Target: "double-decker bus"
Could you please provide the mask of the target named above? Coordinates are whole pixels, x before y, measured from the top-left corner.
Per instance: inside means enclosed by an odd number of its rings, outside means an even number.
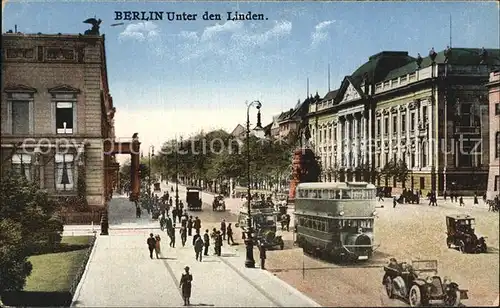
[[[319,257],[328,258],[339,258],[343,260],[368,260],[371,256],[374,249],[374,220],[376,216],[376,186],[365,182],[328,182],[324,183],[302,183],[297,186],[295,202],[295,224],[297,233],[296,242],[305,252],[309,252]]]

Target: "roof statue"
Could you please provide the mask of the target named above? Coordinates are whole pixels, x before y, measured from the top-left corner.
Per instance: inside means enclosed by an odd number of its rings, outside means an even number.
[[[92,24],[92,28],[84,32],[85,35],[99,35],[99,27],[102,21],[101,19],[91,18],[90,18],[86,20],[82,23]]]

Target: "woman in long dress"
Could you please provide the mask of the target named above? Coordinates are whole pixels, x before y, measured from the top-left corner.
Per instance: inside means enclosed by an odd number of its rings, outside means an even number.
[[[190,305],[191,287],[191,283],[193,279],[192,275],[189,273],[189,269],[190,269],[187,265],[185,268],[185,272],[182,276],[180,280],[180,287],[182,292],[182,296],[184,300],[184,306],[186,306]]]
[[[157,258],[161,251],[161,248],[160,243],[161,239],[159,235],[156,235],[155,238],[156,240],[155,251]]]

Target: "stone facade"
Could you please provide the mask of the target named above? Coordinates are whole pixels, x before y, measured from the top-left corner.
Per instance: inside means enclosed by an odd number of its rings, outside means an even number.
[[[490,155],[488,180],[487,195],[488,200],[493,200],[495,196],[499,195],[500,187],[500,71],[495,71],[490,74],[490,78],[487,86],[489,89],[489,115],[490,147],[491,145]]]
[[[309,106],[308,120],[312,136],[311,140],[316,154],[321,160],[323,168],[323,180],[355,181],[364,180],[386,187],[419,189],[425,192],[432,190],[441,193],[452,190],[483,193],[486,189],[486,182],[490,143],[488,124],[489,119],[487,97],[487,89],[483,86],[491,70],[500,67],[500,50],[490,50],[454,48],[437,53],[432,50],[427,58],[411,58],[407,52],[384,51],[373,56],[351,75],[345,77],[339,89],[332,91],[321,101]],[[404,182],[378,176],[383,168],[391,161],[404,162],[409,169],[408,179]]]
[[[79,195],[86,200],[90,208],[103,209],[111,196],[111,183],[113,179],[111,167],[114,163],[114,157],[104,154],[103,140],[108,139],[114,140],[114,127],[113,118],[115,110],[108,88],[104,40],[104,36],[94,35],[58,35],[7,33],[2,35],[3,52],[1,123],[2,141],[1,145],[2,169],[16,168],[23,171],[30,180],[35,181],[55,197],[73,197]]]

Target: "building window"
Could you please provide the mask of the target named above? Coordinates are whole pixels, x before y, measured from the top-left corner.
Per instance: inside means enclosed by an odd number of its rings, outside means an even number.
[[[402,76],[400,79],[400,83],[405,83],[407,80],[407,76],[405,75],[406,76]]]
[[[408,76],[409,81],[415,80],[416,78],[416,73],[413,73],[409,74],[409,78]]]
[[[389,119],[390,118],[386,117],[384,119],[384,134],[387,135],[389,134]]]
[[[390,81],[386,81],[385,83],[384,81],[384,88],[386,88],[390,86]]]
[[[69,191],[73,190],[74,186],[74,154],[56,154],[55,159],[55,165],[56,163],[55,172],[55,181],[56,189],[60,191]]]
[[[410,130],[413,131],[415,130],[415,118],[416,112],[415,114],[414,112],[410,114]]]
[[[406,125],[406,114],[402,114],[401,117],[401,130],[404,134],[405,131]]]
[[[423,106],[422,109],[422,118],[424,123],[428,122],[427,121],[427,106]]]
[[[389,160],[389,153],[386,152],[385,155],[385,159],[384,164],[388,164]]]
[[[420,167],[426,167],[427,165],[427,146],[426,142],[422,142],[421,146],[422,160],[422,166]]]
[[[56,126],[57,134],[73,134],[73,102],[56,102]]]
[[[496,103],[495,106],[495,115],[500,115],[500,103]]]
[[[467,127],[471,126],[472,123],[471,122],[472,118],[471,113],[472,108],[472,104],[467,103],[463,103],[460,107],[461,115],[461,125]]]
[[[393,161],[396,162],[397,162],[397,153],[393,153]]]
[[[328,130],[329,136],[329,140],[332,140],[332,129],[330,129]]]
[[[496,132],[495,143],[495,158],[499,158],[500,156],[500,132]]]
[[[397,116],[393,116],[393,134],[396,135],[398,130],[398,125]]]
[[[410,156],[410,168],[414,168],[415,166],[415,154],[413,151]]]
[[[29,101],[22,101],[16,100],[12,102],[12,134],[29,134]]]
[[[25,177],[28,181],[32,181],[31,165],[32,167],[31,155],[27,154],[14,154],[12,157],[12,169],[17,173],[20,175]]]
[[[381,166],[381,154],[379,153],[377,153],[376,160],[376,165],[379,169]]]
[[[337,128],[336,126],[333,130],[333,140],[335,140],[336,142],[337,138]]]
[[[425,179],[424,177],[420,177],[420,187],[421,191],[423,189],[425,189]]]
[[[376,84],[376,88],[375,86],[376,91],[378,91],[382,89],[382,83],[380,83]]]
[[[380,136],[381,134],[381,120],[379,117],[377,120],[377,135]]]
[[[498,191],[499,189],[500,176],[495,176],[494,189],[494,191]]]
[[[393,87],[397,85],[398,85],[398,78],[394,78],[396,79],[392,79],[391,84]]]

